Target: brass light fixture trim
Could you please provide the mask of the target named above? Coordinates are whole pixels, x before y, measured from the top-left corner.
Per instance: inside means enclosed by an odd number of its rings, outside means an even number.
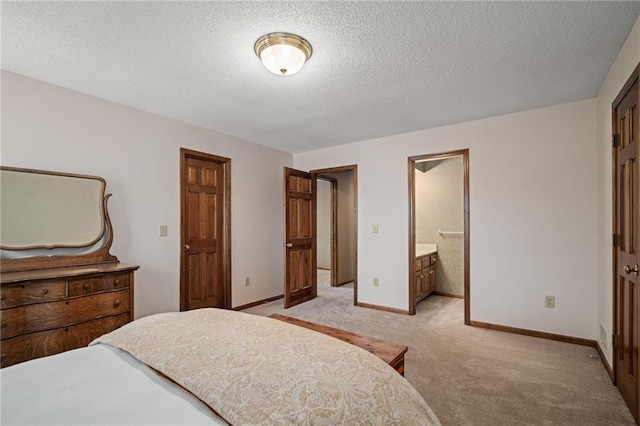
[[[254,49],[257,56],[262,60],[262,52],[269,47],[279,45],[284,45],[296,48],[302,52],[306,58],[305,63],[311,56],[313,51],[310,43],[305,39],[295,34],[286,32],[273,32],[262,36],[255,42]],[[280,71],[283,75],[287,74],[287,68],[281,68]]]

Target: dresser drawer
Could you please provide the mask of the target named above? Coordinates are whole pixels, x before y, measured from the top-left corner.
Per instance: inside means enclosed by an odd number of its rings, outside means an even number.
[[[1,346],[0,367],[4,367],[35,358],[52,355],[69,350],[86,346],[96,338],[113,330],[129,322],[130,318],[129,312],[115,316],[110,316],[68,327],[47,331],[33,333],[3,340]]]
[[[65,280],[48,280],[46,281],[37,281],[15,284],[3,285],[0,291],[0,302],[2,308],[59,300],[65,299]]]
[[[68,287],[69,297],[72,297],[95,293],[129,288],[129,273],[123,273],[121,274],[114,274],[69,280]]]
[[[65,327],[107,316],[118,315],[130,311],[130,295],[129,290],[121,290],[62,301],[23,306],[3,310],[0,322],[2,340],[27,333]]]

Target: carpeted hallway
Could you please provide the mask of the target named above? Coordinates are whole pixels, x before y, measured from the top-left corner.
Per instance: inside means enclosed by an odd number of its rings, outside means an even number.
[[[594,348],[466,326],[463,323],[463,301],[459,299],[431,296],[418,305],[417,315],[409,316],[353,306],[353,290],[349,288],[332,288],[321,284],[318,298],[284,311],[282,299],[243,311],[263,316],[278,313],[379,338],[389,342],[409,346],[405,361],[406,377],[432,407],[443,425],[635,425],[633,419],[616,388],[612,384]]]

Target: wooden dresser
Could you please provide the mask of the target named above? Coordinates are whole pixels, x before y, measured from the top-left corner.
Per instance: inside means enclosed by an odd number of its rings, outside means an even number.
[[[28,360],[54,354],[88,345],[92,340],[125,324],[133,319],[134,271],[139,267],[117,263],[2,273],[0,279],[1,326],[0,365],[4,367]]]
[[[0,166],[0,186],[2,196],[0,239],[0,368],[25,361],[87,346],[92,340],[133,320],[134,272],[139,267],[119,263],[118,258],[109,252],[114,234],[106,203],[112,194],[106,194],[106,180],[96,176]]]

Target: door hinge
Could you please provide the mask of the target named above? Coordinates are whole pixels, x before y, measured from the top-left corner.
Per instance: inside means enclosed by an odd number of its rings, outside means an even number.
[[[612,337],[612,347],[617,349],[619,345],[620,341],[620,335],[618,334],[613,334]]]
[[[617,145],[617,141],[616,134],[612,134],[612,146],[614,149]]]

